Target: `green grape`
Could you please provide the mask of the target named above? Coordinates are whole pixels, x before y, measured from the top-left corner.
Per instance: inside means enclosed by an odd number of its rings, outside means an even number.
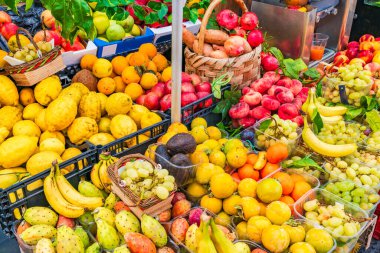
[[[318,208],[318,204],[319,204],[317,199],[313,199],[315,200],[308,201],[304,203],[303,207],[305,211],[310,212]]]
[[[175,182],[175,178],[173,176],[169,175],[168,175],[164,177],[164,181],[174,183]]]
[[[139,177],[138,172],[134,169],[128,169],[128,177],[135,181],[139,179]]]
[[[145,178],[149,176],[149,171],[145,169],[141,168],[139,168],[137,172],[138,172],[138,176],[142,178]]]
[[[356,227],[355,223],[345,223],[344,226],[344,235],[347,236],[352,236],[356,234],[358,232]]]
[[[165,182],[161,185],[164,187],[170,192],[174,190],[174,186],[173,182]]]
[[[368,197],[368,201],[371,203],[377,203],[379,201],[380,197],[378,194],[370,194]]]
[[[334,183],[330,183],[326,185],[325,189],[330,192],[334,194],[339,194],[339,189]]]
[[[313,211],[310,211],[305,213],[305,217],[310,220],[316,221],[318,216],[318,213]]]
[[[328,219],[329,226],[333,227],[337,227],[341,225],[342,225],[343,221],[341,218],[336,217],[332,217]]]
[[[361,182],[366,185],[370,185],[368,186],[372,185],[372,181],[371,177],[370,177],[367,175],[362,175],[360,178]]]
[[[349,202],[353,201],[352,200],[351,196],[344,196],[342,197],[345,201]]]
[[[167,199],[169,196],[169,192],[165,187],[161,186],[157,186],[155,190],[155,193],[157,197],[163,200]]]
[[[352,200],[354,204],[355,203],[360,203],[361,202],[361,198],[357,196],[353,196]]]
[[[336,238],[338,238],[344,234],[344,226],[342,225],[337,227],[332,231],[332,236]]]
[[[143,187],[146,189],[150,189],[152,187],[153,181],[152,179],[148,178],[146,179],[141,183],[143,183]]]

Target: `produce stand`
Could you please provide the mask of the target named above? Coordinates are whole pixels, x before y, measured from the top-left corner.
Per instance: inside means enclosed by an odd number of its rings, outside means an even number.
[[[151,0],[117,1],[69,0],[65,6],[45,1],[0,7],[0,253],[69,252],[139,252],[238,253],[290,252],[296,253],[335,252],[340,253],[379,252],[380,168],[380,34],[368,34],[364,28],[358,41],[348,41],[356,1],[295,1],[197,0],[165,1]],[[63,64],[47,77],[44,70],[53,59],[60,59]],[[16,73],[25,77],[34,73],[33,79],[17,79]],[[23,30],[31,36],[16,35],[16,30]]]

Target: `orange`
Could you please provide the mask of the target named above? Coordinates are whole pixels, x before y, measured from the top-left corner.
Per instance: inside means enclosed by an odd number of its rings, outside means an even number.
[[[145,43],[140,46],[138,51],[145,54],[151,59],[155,56],[156,56],[157,53],[157,49],[154,44],[150,43]]]
[[[282,143],[275,143],[274,145],[270,146],[267,150],[267,155],[266,153],[267,160],[271,163],[279,163],[284,160],[288,157],[288,152],[287,145],[286,145]]]
[[[113,78],[117,76],[118,75],[114,72],[112,72],[109,77]]]
[[[295,202],[293,198],[289,196],[283,196],[278,200],[280,201],[287,204],[290,208],[293,214],[293,211],[294,213],[293,206]]]
[[[274,164],[267,162],[264,168],[261,170],[260,171],[261,178],[263,178],[267,176],[273,172],[280,168],[279,164]]]
[[[147,66],[149,62],[149,59],[147,55],[143,53],[139,52],[135,52],[134,54],[133,52],[129,58],[129,62],[128,62],[130,66]]]
[[[305,181],[304,177],[300,175],[295,173],[296,174],[291,174],[290,177],[291,177],[293,182],[295,183],[301,181]]]
[[[118,75],[121,75],[123,71],[128,65],[128,63],[125,57],[121,56],[116,56],[116,57],[112,59],[111,63],[113,67],[113,71]]]
[[[291,197],[296,201],[300,198],[307,192],[312,189],[312,188],[309,183],[303,181],[299,181],[294,184],[294,188],[292,194],[291,192]]]
[[[241,179],[250,178],[251,178],[257,181],[259,178],[259,172],[255,170],[254,171],[253,165],[249,164],[245,164],[245,165],[238,169],[238,174]]]
[[[139,97],[144,94],[144,90],[143,89],[139,84],[135,83],[131,83],[127,85],[124,92],[129,95],[132,99],[134,101]]]
[[[292,192],[294,187],[294,183],[292,179],[289,174],[288,174],[284,172],[277,172],[271,177],[279,181],[282,186],[283,194],[283,195],[287,195],[291,193]]]
[[[238,172],[235,172],[231,174],[232,177],[235,182],[238,183],[242,180],[241,179],[239,176]]]
[[[147,71],[148,70],[152,71],[156,73],[157,71],[157,67],[154,62],[150,61],[149,62],[147,67]]]
[[[158,83],[158,79],[156,75],[150,72],[146,72],[141,76],[140,85],[146,90],[148,90],[152,88]]]
[[[99,92],[105,94],[105,95],[109,95],[113,93],[114,92],[116,88],[116,84],[114,80],[110,77],[104,77],[106,78],[102,78],[98,81],[97,88]]]
[[[128,64],[129,64],[129,60],[132,54],[133,53],[130,53],[125,57]]]
[[[91,71],[92,71],[93,66],[95,62],[98,58],[94,55],[89,54],[85,55],[81,58],[80,65],[82,69],[87,69]]]
[[[170,65],[169,67],[165,68],[162,73],[161,78],[163,82],[167,82],[167,81],[171,80],[172,76],[172,69]]]
[[[23,106],[27,106],[28,105],[36,102],[34,95],[33,89],[29,88],[23,88],[20,92],[19,97],[20,101]]]
[[[126,85],[123,81],[121,76],[117,76],[112,79],[115,81],[116,89],[115,87],[115,92],[124,92],[126,87]]]
[[[157,72],[156,71],[156,75],[159,81],[162,82],[163,82],[162,76],[161,73]]]
[[[113,72],[113,68],[111,62],[106,59],[100,58],[95,61],[93,66],[92,71],[95,76],[99,78],[109,77],[111,76]]]
[[[247,158],[247,164],[249,164],[253,165],[257,162],[258,158],[258,155],[256,154],[251,153],[253,154],[249,154]]]
[[[130,66],[129,66],[125,68],[122,73],[122,78],[123,82],[127,84],[134,83],[139,83],[139,82],[141,78],[139,74],[135,68],[136,67]]]
[[[158,53],[157,54],[152,60],[155,64],[157,66],[157,70],[160,72],[162,72],[165,68],[169,66],[169,62],[168,61],[162,54]]]

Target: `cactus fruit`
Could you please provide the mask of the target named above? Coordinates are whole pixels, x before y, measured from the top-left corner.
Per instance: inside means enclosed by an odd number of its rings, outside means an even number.
[[[46,238],[43,238],[39,240],[36,246],[35,253],[55,253],[55,250],[51,240]]]
[[[113,210],[116,203],[120,200],[118,196],[117,196],[113,193],[111,192],[108,196],[105,201],[104,207],[108,208],[109,209]]]
[[[84,246],[82,241],[79,236],[75,233],[73,229],[64,225],[57,229],[57,242],[56,249],[57,253],[68,253],[66,252],[75,253],[84,253]]]
[[[35,206],[36,207],[31,207],[26,210],[24,215],[24,219],[31,225],[38,225],[42,224],[49,225],[55,227],[57,223],[58,219],[58,215],[52,210],[49,208],[45,207]]]
[[[97,238],[99,243],[101,247],[107,250],[111,250],[119,246],[119,242],[120,240],[117,232],[115,228],[110,225],[105,221],[101,219],[96,219],[97,229]]]
[[[95,185],[90,182],[82,180],[81,180],[78,185],[78,191],[83,195],[89,197],[102,197],[103,199],[103,195],[102,193]]]
[[[99,243],[97,242],[95,242],[86,249],[85,253],[101,253],[101,249]]]
[[[81,240],[85,249],[86,248],[90,245],[89,237],[87,233],[83,228],[84,227],[78,226],[76,226],[74,230],[75,234],[78,235]]]
[[[21,239],[26,243],[30,245],[36,245],[40,239],[45,238],[50,239],[56,236],[57,232],[57,231],[53,226],[41,224],[42,225],[35,225],[28,228],[20,235]]]
[[[95,224],[95,220],[92,214],[90,213],[92,212],[85,212],[84,214],[77,218],[78,222],[86,229],[88,229],[94,222]]]
[[[153,241],[157,247],[162,247],[166,245],[168,240],[167,235],[165,229],[157,220],[150,216],[145,214],[143,214],[141,220],[141,227],[143,234]]]
[[[196,252],[197,247],[198,243],[196,234],[197,234],[198,227],[196,223],[193,223],[188,229],[186,233],[185,244],[189,249],[195,252]]]
[[[101,219],[105,221],[110,225],[113,227],[115,227],[115,213],[111,210],[107,208],[103,207],[99,207],[95,209],[92,214],[94,215],[94,219],[97,220],[97,219]]]
[[[132,213],[128,211],[122,210],[115,216],[115,222],[117,230],[123,235],[128,232],[140,232],[140,222],[136,216]]]
[[[113,253],[130,253],[130,252],[126,245],[121,245],[123,246],[120,246],[114,249]]]

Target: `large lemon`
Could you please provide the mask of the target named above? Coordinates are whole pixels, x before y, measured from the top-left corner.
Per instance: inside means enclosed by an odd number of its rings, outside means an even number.
[[[324,253],[329,252],[334,245],[334,242],[332,236],[326,231],[322,229],[314,228],[313,228],[306,232],[305,242],[311,244],[318,253]]]
[[[247,236],[249,239],[255,241],[253,242],[261,243],[262,231],[266,228],[272,225],[271,224],[271,223],[268,218],[267,218],[263,216],[255,216],[253,217],[252,217],[248,220],[247,225],[246,232],[247,230]]]
[[[286,249],[288,248],[290,242],[290,238],[288,233],[287,233],[285,229],[277,225],[271,225],[263,230],[262,235],[262,243],[265,247],[267,249],[271,251],[272,252],[282,252]]]
[[[286,203],[279,201],[275,201],[271,203],[266,207],[266,217],[273,223],[271,224],[280,225],[289,220],[291,216],[291,211],[289,207]]]
[[[237,185],[233,179],[230,174],[224,173],[220,173],[222,174],[217,174],[212,176],[210,182],[211,191],[214,196],[221,199],[227,198],[233,194],[237,188]]]
[[[257,195],[260,200],[265,203],[270,203],[272,202],[280,199],[282,194],[282,187],[280,183],[276,180],[271,178],[266,178],[268,179],[264,179],[258,183],[257,188]]]

